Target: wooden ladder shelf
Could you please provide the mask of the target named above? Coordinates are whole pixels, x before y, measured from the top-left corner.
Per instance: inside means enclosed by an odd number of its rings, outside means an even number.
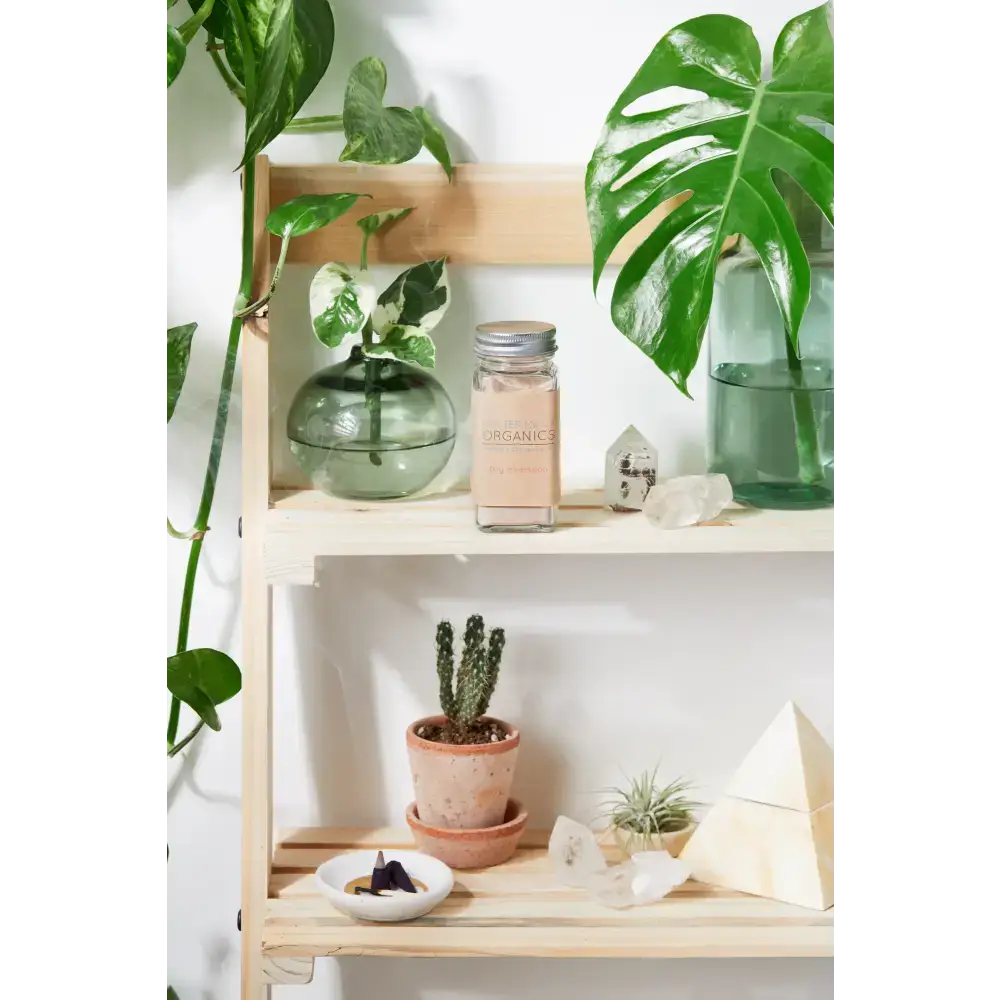
[[[468,497],[462,493],[383,504],[350,503],[273,481],[271,473],[268,320],[252,317],[243,330],[243,562],[242,998],[259,1000],[270,984],[310,982],[314,958],[331,955],[458,955],[648,957],[828,956],[833,954],[833,911],[817,912],[690,882],[659,904],[621,912],[597,907],[580,892],[556,886],[544,856],[545,832],[528,831],[514,859],[495,869],[457,873],[453,897],[422,919],[404,925],[355,923],[313,892],[312,875],[320,862],[346,848],[412,845],[407,832],[305,829],[284,836],[274,847],[272,805],[272,585],[314,583],[316,558],[328,556],[445,554],[718,553],[832,551],[833,517],[830,511],[787,513],[729,509],[713,524],[674,531],[647,531],[641,517],[611,516],[595,492],[565,496],[557,530],[548,535],[488,535],[476,531]],[[373,194],[343,220],[291,243],[288,261],[313,264],[355,256],[355,217],[411,204],[420,210],[371,240],[369,261],[410,264],[447,253],[451,264],[590,265],[590,243],[583,204],[583,171],[574,167],[458,165],[450,185],[438,166],[273,166],[263,155],[256,158],[255,295],[266,287],[277,242],[263,225],[270,208],[300,194],[355,191]],[[620,263],[670,205],[637,228],[611,259]]]

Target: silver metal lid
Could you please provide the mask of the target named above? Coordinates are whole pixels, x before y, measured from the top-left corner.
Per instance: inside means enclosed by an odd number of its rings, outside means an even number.
[[[555,335],[557,330],[552,323],[533,321],[502,321],[481,324],[476,327],[475,352],[480,357],[498,357],[523,358],[551,356],[557,349]]]

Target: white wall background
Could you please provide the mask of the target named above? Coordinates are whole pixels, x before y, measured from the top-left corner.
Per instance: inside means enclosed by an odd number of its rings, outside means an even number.
[[[407,722],[436,707],[431,632],[437,618],[479,612],[508,629],[509,647],[493,709],[522,727],[524,742],[516,789],[532,812],[532,825],[548,825],[560,811],[590,820],[601,787],[658,762],[664,774],[692,776],[709,802],[784,701],[792,697],[832,741],[832,558],[825,555],[634,557],[349,559],[321,565],[318,587],[278,590],[275,602],[276,750],[275,805],[278,824],[400,824],[411,791],[402,737]],[[338,113],[345,75],[355,60],[372,53],[387,62],[391,104],[428,103],[447,124],[456,160],[585,164],[607,109],[658,38],[675,23],[710,10],[733,13],[752,23],[767,52],[783,23],[805,5],[801,0],[625,0],[567,3],[554,0],[509,0],[502,5],[455,0],[346,0],[338,4],[334,67],[303,113]],[[591,294],[586,269],[454,269],[455,303],[438,336],[441,377],[465,416],[472,326],[489,318],[545,318],[559,326],[566,479],[599,482],[605,449],[629,421],[658,445],[665,473],[703,470],[704,371],[692,379],[695,402],[687,401],[617,332]],[[169,95],[169,323],[199,322],[188,381],[170,429],[170,514],[177,525],[191,520],[197,503],[239,260],[239,112],[204,53],[194,53]],[[318,961],[312,986],[277,988],[276,996],[357,1000],[384,995],[405,1000],[634,997],[818,1000],[832,996],[832,962],[824,960],[689,961],[381,960]],[[240,704],[225,705],[223,732],[203,738],[169,774],[169,978],[184,1000],[227,1000],[238,996]],[[239,414],[237,398],[192,620],[191,643],[227,649],[239,660]],[[310,269],[291,268],[272,311],[277,421],[299,381],[329,359],[311,341],[304,307]],[[268,151],[277,162],[334,162],[343,142],[339,136],[280,137]],[[186,551],[171,543],[169,634],[174,634]],[[449,474],[462,474],[468,450],[458,447]]]

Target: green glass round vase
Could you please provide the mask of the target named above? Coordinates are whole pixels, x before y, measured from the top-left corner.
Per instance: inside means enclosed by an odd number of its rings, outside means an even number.
[[[811,266],[811,297],[800,327],[798,354],[791,348],[767,275],[754,248],[741,236],[735,251],[719,263],[709,327],[709,389],[708,470],[728,475],[736,501],[756,508],[793,510],[831,507],[834,499],[834,393],[833,330],[834,263],[832,227],[802,192],[787,189],[786,202],[792,211]]]
[[[444,468],[455,446],[455,410],[444,387],[425,369],[394,360],[365,356],[359,346],[343,361],[315,373],[301,386],[293,400],[287,419],[287,435],[293,456],[315,488],[335,497],[368,500],[384,500],[408,497],[425,488]]]

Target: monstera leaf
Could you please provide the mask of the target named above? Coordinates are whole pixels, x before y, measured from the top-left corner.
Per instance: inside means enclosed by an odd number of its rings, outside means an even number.
[[[379,338],[379,342],[366,349],[366,353],[418,364],[431,369],[435,363],[435,346],[429,335],[443,317],[450,303],[450,292],[445,257],[436,260],[422,263],[401,273],[380,296],[372,317],[373,327]]]
[[[800,237],[771,175],[777,170],[790,175],[833,223],[833,143],[806,122],[818,120],[833,125],[833,43],[826,4],[793,18],[782,30],[774,48],[772,79],[762,81],[760,48],[748,24],[728,15],[706,15],[672,28],[658,43],[611,110],[586,173],[586,197],[593,246],[594,288],[617,243],[640,221],[669,199],[690,193],[633,252],[620,271],[612,295],[611,314],[616,327],[635,343],[687,394],[687,380],[697,360],[711,304],[715,271],[725,237],[741,233],[757,251],[773,290],[793,348],[797,351],[798,329],[810,295],[810,268]],[[673,86],[707,95],[653,111],[626,113],[636,100]],[[644,170],[643,161],[653,153],[660,159]]]
[[[376,305],[376,293],[367,271],[356,272],[346,264],[333,262],[325,264],[316,274],[310,286],[309,303],[314,332],[318,340],[326,347],[334,348],[340,345],[347,336],[361,332]]]
[[[329,65],[334,42],[334,20],[328,0],[227,0],[232,14],[226,19],[224,39],[226,58],[237,79],[245,85],[247,93],[247,128],[243,164],[250,160],[284,129],[316,87]],[[244,54],[244,27],[251,51],[253,72],[251,80]]]

